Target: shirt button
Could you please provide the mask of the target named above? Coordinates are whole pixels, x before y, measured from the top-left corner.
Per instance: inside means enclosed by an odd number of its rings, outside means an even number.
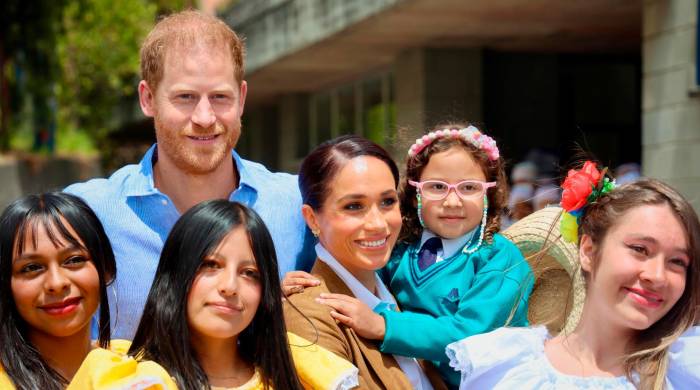
[[[168,203],[169,202],[165,199],[164,199],[161,201],[162,205],[167,205]]]

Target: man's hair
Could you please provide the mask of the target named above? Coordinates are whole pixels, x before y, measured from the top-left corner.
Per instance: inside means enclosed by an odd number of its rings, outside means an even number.
[[[240,85],[244,75],[244,61],[245,49],[242,41],[228,25],[218,18],[196,11],[189,10],[166,16],[159,21],[145,39],[140,52],[141,76],[154,92],[163,78],[166,54],[175,50],[181,50],[191,48],[200,45],[208,49],[223,49],[230,54],[233,62],[235,79]]]

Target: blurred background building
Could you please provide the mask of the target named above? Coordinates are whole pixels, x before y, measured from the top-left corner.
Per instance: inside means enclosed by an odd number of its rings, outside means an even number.
[[[296,172],[302,158],[317,144],[340,134],[357,133],[385,145],[401,163],[407,147],[417,136],[446,121],[470,121],[495,136],[510,168],[526,160],[536,165],[531,191],[550,188],[577,155],[577,149],[590,151],[610,168],[622,166],[627,179],[642,174],[665,180],[686,194],[700,209],[700,107],[697,70],[698,0],[527,0],[122,0],[116,8],[111,0],[36,0],[32,8],[18,0],[9,0],[0,16],[0,151],[0,205],[24,193],[61,187],[69,182],[107,174],[124,163],[135,162],[154,140],[153,124],[140,113],[135,88],[138,81],[138,46],[159,15],[193,6],[218,15],[247,40],[246,78],[250,87],[238,151],[245,157],[265,163],[272,169]]]
[[[557,157],[548,169],[557,176],[575,154],[577,145],[591,152],[611,168],[627,162],[642,163],[643,174],[666,180],[684,192],[700,207],[700,105],[697,98],[696,56],[698,0],[644,1],[472,0],[365,0],[343,1],[319,0],[241,0],[220,15],[246,39],[249,93],[244,120],[244,134],[238,149],[246,156],[282,170],[295,171],[301,159],[317,143],[340,134],[357,133],[384,144],[401,161],[408,144],[427,129],[446,121],[471,121],[495,135],[504,154],[514,165],[534,149]]]

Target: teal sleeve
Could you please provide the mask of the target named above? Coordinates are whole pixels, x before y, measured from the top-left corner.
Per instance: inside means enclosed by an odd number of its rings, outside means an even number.
[[[517,305],[525,305],[532,287],[533,278],[529,265],[515,246],[511,244],[499,249],[491,259],[482,259],[485,263],[475,276],[473,285],[460,296],[455,315],[435,317],[428,314],[412,312],[399,312],[384,310],[378,313],[384,317],[386,325],[385,337],[380,347],[382,352],[442,362],[448,361],[445,349],[448,344],[472,335],[483,333],[505,325],[512,313],[524,311]]]

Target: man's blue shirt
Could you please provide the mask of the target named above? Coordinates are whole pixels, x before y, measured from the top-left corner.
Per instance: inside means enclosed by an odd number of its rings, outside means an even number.
[[[164,242],[180,215],[171,200],[154,186],[153,169],[154,145],[147,152],[139,164],[124,166],[107,179],[95,179],[67,187],[65,191],[83,198],[96,213],[103,225],[112,245],[117,263],[117,277],[113,286],[108,289],[112,327],[112,337],[131,340],[137,328],[157,267]],[[234,150],[232,154],[239,177],[239,187],[231,193],[229,199],[249,206],[261,216],[273,238],[278,259],[280,275],[295,269],[309,270],[315,258],[312,239],[307,231],[301,212],[301,198],[297,182],[297,176],[284,173],[272,173],[260,164],[242,159]]]

